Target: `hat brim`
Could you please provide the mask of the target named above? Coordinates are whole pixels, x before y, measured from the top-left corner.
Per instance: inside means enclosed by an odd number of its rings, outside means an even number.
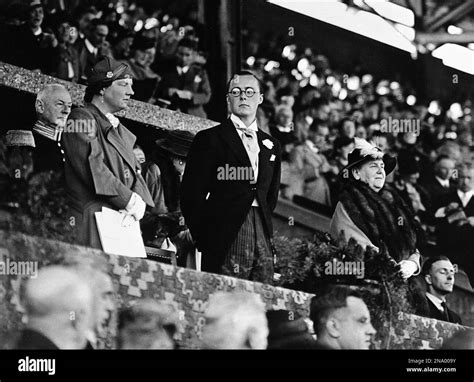
[[[155,141],[156,145],[161,149],[177,157],[183,158],[185,159],[186,158],[188,154],[188,150],[178,148],[170,146],[166,138],[162,139],[159,139]]]
[[[385,154],[382,158],[384,165],[385,174],[386,176],[392,173],[396,167],[397,161],[396,157]],[[374,159],[371,157],[364,157],[354,162],[350,164],[349,164],[342,169],[340,171],[338,176],[342,179],[342,174],[347,170],[349,170],[362,163]]]

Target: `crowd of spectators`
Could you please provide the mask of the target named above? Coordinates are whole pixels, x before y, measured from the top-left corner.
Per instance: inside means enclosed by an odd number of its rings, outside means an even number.
[[[133,98],[206,118],[203,106],[209,102],[211,95],[208,77],[204,67],[206,60],[205,54],[201,52],[202,43],[198,34],[202,29],[195,12],[190,12],[186,21],[166,13],[161,9],[155,9],[141,6],[135,2],[97,2],[97,6],[87,6],[87,2],[81,2],[75,7],[68,6],[63,9],[59,4],[55,6],[39,0],[30,0],[25,2],[12,2],[7,8],[0,22],[2,37],[0,44],[0,60],[69,81],[86,84],[93,66],[101,56],[109,56],[130,66],[134,76],[134,94]]]
[[[178,349],[186,324],[183,311],[179,311],[174,304],[154,299],[143,298],[117,306],[117,295],[111,278],[105,269],[105,263],[93,264],[87,260],[67,260],[63,265],[51,265],[40,269],[36,277],[28,280],[23,284],[20,299],[26,318],[27,325],[21,331],[12,336],[7,348],[26,349],[99,349],[105,345],[100,341],[107,336],[106,331],[116,324],[116,342],[112,346],[119,349]],[[194,346],[206,349],[285,349],[360,350],[374,348],[376,331],[371,322],[371,315],[361,294],[349,286],[333,285],[327,287],[311,300],[309,318],[305,318],[295,311],[267,309],[259,295],[241,291],[213,293],[204,303],[203,328]],[[456,345],[457,349],[472,348],[472,338]],[[442,317],[436,317],[442,320],[455,322]],[[71,312],[75,312],[75,318],[71,319]]]
[[[280,44],[274,37],[273,42],[258,38],[256,33],[248,33],[245,48],[245,66],[256,73],[263,81],[265,88],[264,101],[259,116],[260,127],[279,140],[282,147],[282,185],[281,196],[297,202],[309,199],[315,203],[304,203],[320,212],[331,214],[338,201],[341,169],[347,165],[348,153],[354,148],[354,139],[362,138],[377,146],[384,152],[399,157],[396,171],[386,181],[395,186],[421,221],[431,242],[441,241],[445,250],[455,244],[446,234],[448,227],[459,223],[466,232],[463,236],[463,248],[474,248],[471,237],[474,230],[472,218],[473,191],[472,102],[452,100],[453,104],[443,104],[435,99],[421,99],[408,83],[379,78],[355,68],[353,73],[345,73],[331,67],[328,58],[307,47]],[[464,252],[459,244],[454,247]],[[447,212],[439,209],[448,206]]]

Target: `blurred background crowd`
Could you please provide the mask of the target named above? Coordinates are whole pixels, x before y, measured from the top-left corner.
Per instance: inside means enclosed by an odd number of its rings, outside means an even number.
[[[347,163],[347,156],[354,146],[354,138],[363,138],[381,148],[383,152],[398,155],[398,170],[386,180],[395,185],[421,221],[432,243],[438,242],[446,248],[456,244],[445,235],[453,227],[463,227],[470,248],[470,234],[474,229],[472,150],[472,101],[468,98],[463,100],[446,98],[442,101],[418,95],[417,90],[406,77],[380,78],[356,65],[350,73],[333,68],[329,59],[315,48],[296,43],[289,32],[268,34],[251,27],[243,27],[242,32],[242,67],[251,70],[262,79],[264,86],[264,101],[257,114],[259,127],[279,140],[283,151],[281,196],[330,217],[338,200],[339,172]],[[66,2],[32,0],[28,2],[9,2],[2,13],[0,60],[74,82],[85,83],[98,56],[107,55],[130,66],[134,74],[133,98],[204,118],[214,112],[208,109],[211,98],[225,99],[219,88],[212,90],[206,67],[210,65],[208,47],[210,28],[201,23],[197,3],[191,1],[178,5],[172,2],[130,1],[84,1]]]

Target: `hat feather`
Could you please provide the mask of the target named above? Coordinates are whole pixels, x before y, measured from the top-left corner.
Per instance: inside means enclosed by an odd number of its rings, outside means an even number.
[[[383,152],[377,147],[372,145],[367,141],[364,139],[359,138],[355,137],[354,139],[355,145],[354,150],[360,150],[360,153],[362,157],[369,156],[374,158],[375,159],[381,159],[383,156]]]

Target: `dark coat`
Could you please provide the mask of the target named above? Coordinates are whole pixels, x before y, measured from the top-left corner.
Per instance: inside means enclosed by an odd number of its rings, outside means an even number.
[[[454,191],[454,187],[452,185],[448,188],[443,187],[435,177],[433,177],[426,180],[422,185],[429,195],[431,200],[431,211],[433,215],[439,208],[443,207],[443,203],[446,198],[448,194],[452,193]]]
[[[88,126],[94,126],[91,132],[63,132],[62,137],[62,143],[65,153],[65,175],[66,185],[71,198],[71,207],[76,213],[76,223],[79,229],[79,239],[85,245],[101,249],[94,213],[101,210],[103,206],[118,210],[126,208],[133,191],[140,195],[147,205],[153,207],[154,203],[141,174],[141,168],[133,153],[133,146],[136,140],[135,136],[121,124],[115,129],[98,108],[92,104],[88,104],[84,107],[75,109],[70,113],[69,121],[96,121]]]
[[[14,34],[15,41],[12,45],[13,49],[13,56],[11,62],[16,65],[29,69],[39,69],[44,73],[51,74],[54,54],[54,49],[51,44],[51,40],[44,32],[36,36],[33,33],[26,23],[18,27]],[[52,35],[52,31],[45,31],[50,35]]]
[[[88,78],[90,75],[92,69],[97,61],[99,54],[94,54],[90,52],[87,48],[85,43],[85,39],[78,39],[75,44],[75,48],[78,54],[79,64],[79,81],[82,83],[86,83]]]
[[[428,304],[429,310],[429,317],[432,318],[439,320],[445,321],[462,325],[462,321],[460,317],[454,312],[448,308],[447,309],[448,313],[448,317],[444,316],[444,314],[434,305],[430,299],[426,298]]]
[[[459,197],[456,189],[452,188],[442,199],[441,204],[441,206],[446,206],[453,202],[458,204],[462,208],[465,213],[467,217],[474,216],[474,197],[471,197],[471,198],[466,206],[463,206],[463,205]]]
[[[37,331],[30,329],[24,329],[20,334],[19,338],[17,340],[15,345],[15,349],[25,349],[30,350],[34,349],[47,350],[59,350],[59,347],[55,344],[48,338],[41,333]]]
[[[465,224],[459,225],[459,222],[449,222],[447,217],[436,218],[436,239],[438,247],[443,253],[447,254],[453,263],[457,263],[459,267],[467,273],[471,283],[474,283],[474,263],[472,260],[472,254],[474,250],[474,227],[469,224]],[[458,203],[467,217],[474,216],[474,197],[471,198],[467,205],[463,207],[456,190],[452,189],[442,200],[441,206],[446,206],[453,202]]]
[[[225,166],[250,168],[251,164],[244,146],[232,122],[228,120],[222,124],[207,130],[200,131],[195,137],[189,152],[181,188],[181,207],[184,217],[199,250],[203,252],[202,271],[220,272],[225,256],[250,210],[253,201],[256,196],[260,206],[265,227],[270,238],[273,232],[272,221],[272,212],[276,205],[279,191],[281,162],[280,147],[278,141],[259,129],[257,135],[260,148],[259,159],[259,171],[256,185],[249,180],[218,180],[218,169]],[[269,150],[262,142],[269,139],[274,146]],[[274,154],[274,161],[270,160]]]
[[[181,75],[179,74],[175,65],[171,66],[162,73],[162,80],[159,86],[158,93],[158,97],[170,100],[172,103],[170,107],[172,109],[179,110],[185,113],[204,118],[206,118],[206,113],[203,108],[203,105],[207,104],[211,97],[211,88],[206,70],[197,64],[192,64],[187,72]],[[168,91],[171,88],[176,88],[180,90],[188,90],[192,92],[193,96],[191,100],[186,100],[180,99],[176,96],[169,98]]]
[[[52,67],[52,75],[56,77],[67,81],[78,82],[80,78],[81,72],[79,59],[79,55],[75,47],[69,44],[59,44],[55,49],[54,57]],[[72,77],[69,76],[69,63],[72,65],[73,73]]]
[[[33,152],[34,168],[35,172],[51,171],[59,172],[63,172],[63,155],[61,152],[62,148],[58,144],[58,142],[47,138],[41,135],[35,131],[33,131],[33,134],[36,146]]]

